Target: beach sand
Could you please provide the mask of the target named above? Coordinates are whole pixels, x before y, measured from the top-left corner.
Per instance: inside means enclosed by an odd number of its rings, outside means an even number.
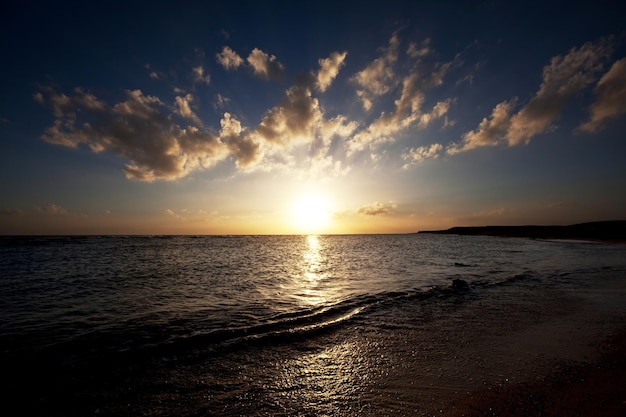
[[[563,285],[529,277],[530,282],[485,287],[471,284],[468,290],[435,292],[432,297],[409,299],[389,304],[355,317],[349,323],[309,337],[231,351],[229,362],[222,366],[220,357],[207,356],[205,360],[173,361],[169,365],[147,369],[127,370],[121,376],[101,368],[98,373],[88,372],[65,376],[59,381],[51,379],[33,387],[35,403],[21,404],[25,415],[79,415],[126,416],[149,415],[203,416],[207,415],[300,416],[409,416],[413,417],[450,416],[454,417],[497,416],[626,416],[626,280],[617,272],[600,282],[585,279],[575,285]],[[232,390],[223,390],[225,375],[242,376],[232,381]],[[221,383],[216,390],[207,379],[213,376]]]
[[[492,351],[484,347],[486,355],[493,354],[505,359],[494,370],[484,369],[483,381],[489,379],[487,375],[501,374],[504,378],[496,382],[492,379],[479,389],[468,390],[465,394],[454,395],[442,414],[456,417],[499,416],[522,416],[527,417],[542,416],[567,417],[578,416],[626,416],[626,328],[624,283],[617,279],[603,286],[561,293],[557,296],[549,295],[541,302],[545,303],[545,311],[534,311],[537,304],[525,312],[523,304],[515,302],[520,310],[519,318],[511,321],[510,325],[514,330],[510,335],[510,340],[489,341],[499,347]],[[487,311],[486,316],[478,312],[485,325],[495,324]]]
[[[626,416],[626,283],[621,276],[599,285],[595,284],[587,288],[533,287],[524,289],[514,286],[491,289],[488,297],[472,299],[472,290],[438,302],[459,305],[446,309],[448,313],[440,318],[429,316],[427,309],[421,312],[426,317],[414,317],[415,328],[390,329],[389,336],[378,330],[376,342],[385,351],[384,340],[392,340],[396,346],[407,346],[396,357],[386,358],[388,374],[374,382],[364,400],[375,406],[362,408],[362,415],[451,416]],[[394,313],[399,323],[411,321],[411,313],[400,310]],[[433,313],[440,314],[439,307]]]
[[[571,417],[578,416],[599,417],[626,416],[626,327],[620,329],[604,341],[598,351],[599,359],[576,365],[558,365],[543,378],[534,382],[500,385],[472,393],[457,402],[451,409],[448,415],[453,416],[477,417],[482,416],[533,416]]]

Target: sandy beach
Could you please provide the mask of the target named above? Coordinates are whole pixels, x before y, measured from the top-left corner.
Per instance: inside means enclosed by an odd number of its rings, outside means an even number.
[[[189,294],[181,294],[179,263],[159,266],[153,270],[136,264],[136,252],[155,250],[178,254],[179,241],[146,239],[103,241],[91,239],[74,244],[77,255],[91,248],[93,257],[85,260],[86,282],[64,273],[66,265],[50,263],[40,274],[15,274],[15,283],[30,283],[17,303],[13,287],[5,287],[5,309],[23,322],[23,329],[5,328],[4,370],[11,385],[7,391],[8,406],[19,407],[23,414],[45,416],[247,416],[420,417],[445,416],[621,416],[625,414],[626,336],[626,285],[623,246],[519,239],[483,238],[422,235],[319,239],[319,244],[341,245],[342,251],[327,251],[324,259],[334,273],[332,280],[320,274],[301,274],[300,263],[293,266],[297,294],[334,297],[345,291],[342,303],[331,298],[311,308],[289,307],[284,314],[267,316],[259,312],[259,294],[268,293],[267,306],[289,301],[286,282],[267,280],[265,257],[260,255],[254,269],[239,271],[240,285],[233,285],[232,275],[219,287],[219,269],[207,267],[181,275],[191,282]],[[101,280],[90,278],[109,267],[111,257],[97,262],[101,253],[129,244],[127,264],[116,258],[121,272],[107,272]],[[182,239],[185,244],[201,253],[243,243],[239,239]],[[250,239],[243,242],[258,250],[276,245],[270,255],[294,247],[292,238]],[[377,256],[375,265],[342,271],[349,256],[360,258],[365,242],[379,249],[366,251],[367,257]],[[141,303],[143,309],[165,305],[153,314],[138,311],[121,296],[154,297],[154,304]],[[230,306],[210,313],[208,300],[230,300]],[[240,312],[238,328],[223,318],[225,312]],[[307,240],[301,242],[305,268],[311,257]],[[31,253],[48,253],[50,246],[32,245]],[[193,292],[201,308],[196,312],[188,302]],[[128,269],[142,272],[136,279],[122,274]],[[184,260],[192,265],[203,256],[189,256]],[[55,302],[53,310],[37,301]],[[67,252],[69,243],[52,247]],[[152,287],[146,287],[146,276],[153,276]],[[267,289],[273,282],[281,293]],[[346,293],[357,287],[362,294]],[[47,310],[50,320],[40,319]],[[392,257],[385,255],[396,245]]]
[[[598,349],[599,359],[575,365],[556,365],[546,376],[534,382],[500,385],[471,393],[454,404],[449,415],[469,417],[490,416],[546,416],[559,417],[586,416],[593,417],[622,416],[626,415],[626,328],[621,328],[601,343]]]
[[[372,384],[366,400],[371,404],[385,404],[382,408],[365,408],[360,411],[367,415],[468,416],[624,416],[626,411],[626,335],[625,305],[626,287],[620,276],[599,286],[564,290],[556,288],[504,288],[491,289],[492,294],[486,299],[472,300],[472,290],[451,296],[443,302],[460,305],[447,316],[437,319],[422,309],[422,324],[406,330],[393,329],[396,344],[407,347],[398,357],[386,359],[389,374]],[[397,321],[411,320],[408,316],[416,312],[396,311]],[[381,343],[383,352],[386,334],[372,344]]]
[[[539,320],[531,308],[510,323],[512,328],[519,326],[509,341],[500,339],[498,349],[506,359],[487,373],[503,375],[499,382],[485,382],[489,378],[483,375],[484,383],[482,388],[470,390],[463,394],[455,393],[453,401],[441,407],[440,415],[472,417],[485,416],[549,416],[559,417],[586,416],[626,416],[626,321],[624,315],[624,285],[617,280],[606,287],[586,291],[580,290],[566,295],[544,300],[546,309],[551,312]],[[494,320],[481,314],[487,327]],[[519,363],[525,363],[525,369],[519,369]],[[483,354],[490,355],[488,347]],[[429,415],[437,415],[436,410]]]

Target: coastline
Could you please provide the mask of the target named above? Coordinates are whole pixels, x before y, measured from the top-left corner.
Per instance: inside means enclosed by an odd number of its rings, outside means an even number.
[[[600,354],[607,352],[605,340],[621,328],[626,333],[626,269],[623,246],[554,244],[526,239],[434,238],[424,235],[424,239],[377,237],[376,242],[405,242],[395,259],[404,257],[419,243],[456,243],[462,250],[438,257],[427,255],[423,259],[442,266],[443,275],[430,289],[387,291],[381,296],[371,290],[364,298],[352,297],[355,314],[343,321],[315,320],[320,309],[310,309],[306,317],[299,313],[276,316],[278,326],[264,326],[230,344],[211,339],[224,333],[201,332],[201,337],[185,339],[183,344],[139,344],[135,350],[115,352],[93,349],[112,340],[131,340],[135,333],[154,336],[184,330],[182,326],[155,326],[155,331],[127,322],[121,332],[102,332],[102,337],[64,344],[50,351],[26,350],[8,361],[9,398],[28,415],[59,416],[96,414],[103,416],[166,415],[335,416],[492,416],[577,415],[573,413],[551,414],[553,409],[584,409],[588,404],[608,416],[617,415],[605,410],[606,397],[619,395],[610,383],[590,397],[584,395],[604,381],[625,374],[595,374],[593,369],[620,370]],[[178,277],[178,262],[169,270],[160,269],[152,274],[160,284],[166,276]],[[417,271],[404,263],[384,266],[398,268],[395,280]],[[145,288],[146,268],[141,273],[133,290]],[[173,279],[174,286],[162,293],[169,295],[179,288],[180,279]],[[300,331],[321,322],[328,323],[312,331]],[[455,279],[468,281],[466,286],[454,286]],[[502,277],[490,282],[490,270]],[[323,311],[333,311],[334,303],[326,303]],[[584,397],[584,405],[573,402]],[[540,257],[528,256],[528,249]],[[50,273],[46,267],[43,281]],[[184,326],[194,323],[183,319]],[[386,250],[393,245],[379,245]]]
[[[417,233],[436,234],[446,234],[480,236],[515,237],[521,237],[537,239],[556,240],[592,241],[602,243],[626,243],[626,221],[620,220],[606,221],[592,222],[563,226],[541,226],[537,225],[515,226],[497,226],[455,227],[444,230],[420,231]]]
[[[600,286],[594,285],[563,293],[559,302],[548,301],[542,314],[552,315],[546,321],[521,319],[523,323],[513,334],[510,340],[498,341],[504,345],[500,348],[512,361],[530,354],[539,362],[540,367],[527,365],[532,369],[525,377],[512,379],[507,378],[454,396],[444,413],[453,417],[477,417],[482,416],[533,417],[616,417],[626,415],[626,326],[624,304],[626,285],[622,277],[617,275]],[[506,375],[509,364],[505,364],[501,371]]]
[[[626,405],[623,388],[626,384],[626,314],[625,305],[626,283],[618,273],[609,279],[586,286],[565,289],[548,285],[504,286],[490,289],[488,297],[475,298],[472,289],[440,301],[457,306],[438,319],[439,309],[435,309],[433,319],[405,331],[393,330],[394,343],[408,348],[396,361],[391,359],[384,378],[374,383],[367,399],[372,406],[361,415],[395,415],[472,417],[485,416],[528,417],[603,416],[608,417],[625,415]],[[415,311],[408,306],[395,312],[400,321],[409,321]],[[384,337],[376,343],[384,346]]]

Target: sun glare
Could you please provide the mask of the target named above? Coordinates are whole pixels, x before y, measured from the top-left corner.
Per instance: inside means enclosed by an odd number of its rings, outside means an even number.
[[[293,204],[290,209],[290,215],[293,228],[300,233],[318,233],[322,232],[329,226],[331,218],[331,208],[329,200],[323,196],[314,194],[308,194],[299,197]]]

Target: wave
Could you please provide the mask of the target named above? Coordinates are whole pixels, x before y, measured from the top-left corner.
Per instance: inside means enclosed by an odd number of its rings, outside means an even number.
[[[455,304],[484,297],[489,288],[522,285],[535,285],[544,281],[564,279],[570,272],[565,272],[547,278],[536,272],[529,270],[494,281],[485,277],[477,278],[469,274],[462,278],[468,285],[453,287],[453,279],[462,279],[457,275],[449,275],[448,284],[423,288],[358,295],[329,305],[280,313],[250,320],[248,325],[223,325],[219,328],[207,329],[207,318],[180,318],[155,324],[121,323],[105,330],[84,334],[59,344],[28,351],[14,351],[1,362],[14,367],[38,357],[30,366],[57,366],[62,368],[87,369],[94,367],[125,369],[177,361],[193,361],[203,357],[219,357],[223,354],[235,350],[295,343],[330,333],[361,319],[369,320],[369,313],[409,303],[436,302],[445,299],[453,299]]]
[[[229,327],[191,334],[184,332],[180,334],[171,334],[168,340],[158,343],[148,344],[116,353],[126,355],[128,360],[139,358],[150,358],[159,362],[180,361],[192,361],[204,356],[219,356],[226,352],[253,347],[262,348],[268,346],[294,343],[323,335],[345,326],[375,310],[409,302],[424,301],[431,299],[439,300],[444,298],[455,297],[462,299],[473,289],[477,290],[488,285],[477,281],[464,288],[453,288],[452,285],[443,287],[437,286],[426,290],[418,289],[403,291],[382,292],[377,294],[358,296],[333,305],[277,314],[268,318],[264,322],[246,326]]]

